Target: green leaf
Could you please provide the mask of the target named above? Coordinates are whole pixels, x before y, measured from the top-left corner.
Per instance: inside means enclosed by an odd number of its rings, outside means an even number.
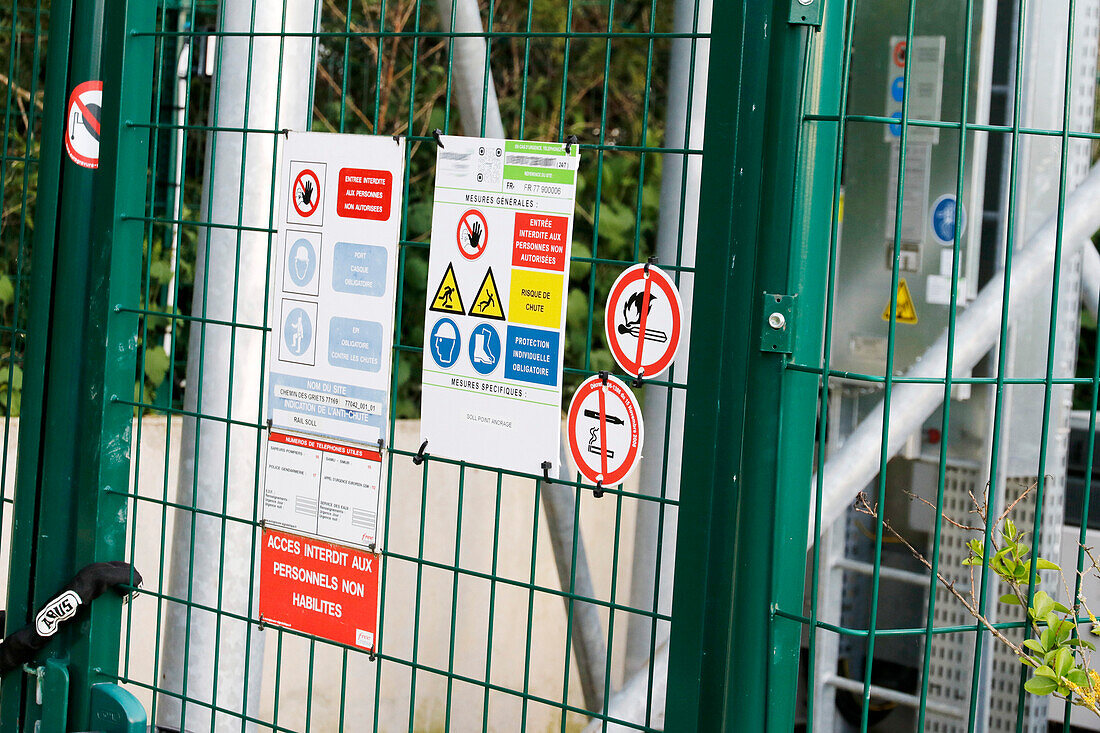
[[[1066,645],[1072,647],[1082,647],[1090,650],[1095,651],[1096,647],[1090,642],[1082,638],[1077,638],[1075,639],[1071,639],[1065,642]]]
[[[1042,646],[1040,642],[1034,639],[1027,639],[1023,641],[1023,646],[1027,648],[1037,652],[1041,654],[1047,650]]]
[[[1045,591],[1038,591],[1035,595],[1032,604],[1032,614],[1034,618],[1039,619],[1046,617],[1053,609],[1055,602]]]
[[[1035,695],[1043,696],[1051,694],[1057,687],[1056,683],[1052,680],[1044,677],[1037,676],[1032,678],[1025,683],[1025,690]]]
[[[1018,597],[1014,593],[1010,593],[1001,596],[999,600],[1003,603],[1007,605],[1022,605],[1022,604]]]
[[[1075,685],[1086,690],[1090,688],[1088,677],[1084,670],[1077,668],[1073,669],[1065,675],[1067,679]]]
[[[1068,614],[1072,611],[1067,607],[1059,602],[1055,602],[1054,609],[1057,613]]]
[[[1056,644],[1056,634],[1054,629],[1048,627],[1041,632],[1040,641],[1045,649],[1049,650],[1054,648]]]
[[[1045,665],[1038,668],[1035,672],[1035,676],[1048,678],[1052,680],[1056,680],[1057,676],[1052,668]]]
[[[162,346],[158,345],[146,348],[144,358],[144,365],[145,375],[148,380],[154,387],[159,385],[164,381],[170,364],[168,355]]]
[[[1036,566],[1038,570],[1051,570],[1060,571],[1061,569],[1058,565],[1048,560],[1042,558],[1038,558],[1036,562]]]
[[[1064,678],[1074,666],[1074,656],[1071,649],[1063,647],[1058,652],[1055,659],[1054,669],[1057,675]]]
[[[1005,519],[1003,535],[1010,539],[1015,539],[1018,533],[1017,527],[1011,519]]]
[[[4,275],[0,277],[0,303],[7,305],[14,301],[14,289],[10,276]]]

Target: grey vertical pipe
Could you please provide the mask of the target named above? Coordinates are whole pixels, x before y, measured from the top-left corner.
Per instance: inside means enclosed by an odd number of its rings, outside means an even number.
[[[504,134],[495,87],[487,59],[486,41],[483,37],[465,36],[452,39],[454,95],[456,99],[466,135],[503,138]],[[437,5],[441,26],[446,31],[453,29],[455,33],[480,34],[484,32],[477,0],[438,0]],[[481,129],[483,116],[485,128],[482,136]]]
[[[486,45],[483,37],[458,37],[453,41],[454,95],[468,136],[480,134],[484,102],[485,137],[504,138],[504,133],[495,87],[486,59]],[[575,488],[544,483],[540,491],[561,587],[567,590],[572,585],[575,595],[595,597],[583,539],[575,525]],[[602,706],[607,653],[598,606],[573,601],[572,642],[586,707],[595,711]],[[441,27],[450,29],[453,15],[455,33],[483,34],[477,0],[438,0]],[[568,480],[567,458],[563,446],[559,461],[559,476]],[[576,571],[574,576],[573,567],[574,532],[576,535]],[[565,600],[567,610],[571,601]]]
[[[825,464],[821,512],[823,528],[835,521],[879,470],[881,434],[885,406],[880,402],[863,420]],[[1000,270],[983,288],[956,320],[954,374],[966,373],[994,346],[998,338],[1002,311],[1002,294],[1005,283],[1004,272]],[[1008,317],[1030,307],[1033,299],[1044,292],[1041,282],[1052,275],[1057,229],[1057,217],[1054,213],[1014,256],[1010,281],[1012,300]],[[893,457],[943,401],[943,387],[927,383],[903,383],[894,385],[890,412],[887,457]],[[1062,235],[1066,247],[1079,246],[1100,228],[1100,209],[1095,203],[1100,196],[1100,166],[1093,166],[1085,180],[1068,197],[1064,211]],[[947,335],[946,329],[904,376],[919,378],[942,378],[946,367]],[[812,546],[814,538],[810,535],[807,546]]]
[[[546,518],[560,583],[563,590],[570,590],[571,583],[573,595],[595,598],[584,542],[576,523],[576,487],[541,482],[540,496]],[[567,612],[572,602],[573,610],[572,642],[586,708],[590,710],[602,709],[607,653],[598,607],[593,604],[573,601],[563,598]],[[559,455],[559,477],[563,480],[571,480],[564,443]],[[574,536],[576,543],[577,574],[572,575]]]
[[[1100,302],[1100,253],[1090,239],[1082,243],[1083,256],[1082,261],[1081,284],[1081,297],[1082,303],[1094,320],[1098,320],[1098,313]]]
[[[643,413],[647,449],[640,467],[640,493],[660,497],[663,486],[667,497],[674,499],[679,495],[682,442],[686,393],[682,390],[670,389],[662,386],[646,385]],[[699,156],[666,154],[663,161],[656,252],[659,264],[676,264],[678,255],[683,266],[694,266],[695,258],[701,164]],[[705,114],[709,40],[680,38],[672,40],[668,82],[669,92],[664,147],[702,149]],[[631,607],[649,609],[653,607],[658,562],[661,570],[658,608],[666,609],[671,600],[673,550],[676,543],[675,517],[666,508],[663,525],[661,558],[657,558],[657,538],[662,526],[658,502],[638,501],[635,524],[630,601]],[[648,666],[653,651],[652,618],[631,614],[627,627],[625,663],[627,674]],[[696,0],[676,0],[673,18],[673,33],[709,32],[711,13],[711,0],[700,0],[696,19]],[[685,272],[678,283],[685,311],[682,345],[670,375],[679,383],[686,382],[693,276]],[[656,646],[668,637],[668,624],[659,623]],[[666,432],[668,436],[667,453],[663,450]]]
[[[158,685],[201,702],[186,704],[187,730],[222,730],[241,723],[223,712],[212,718],[209,706],[216,688],[216,705],[223,710],[255,716],[260,702],[264,633],[244,622],[169,601]],[[302,129],[308,125],[313,59],[311,38],[221,36],[216,77],[216,111],[212,110],[210,124],[225,128]],[[168,593],[196,604],[243,616],[255,614],[254,531],[250,524],[219,519],[213,515],[178,511],[174,515]],[[253,520],[257,487],[257,429],[185,417],[181,445],[178,503],[244,520]],[[263,335],[261,331],[193,322],[190,329],[185,410],[252,423],[260,420]],[[266,233],[213,227],[200,231],[192,313],[211,319],[257,325],[265,322],[268,253],[275,240]],[[221,131],[207,140],[202,220],[221,225],[267,228],[274,222],[275,192],[271,187],[276,138],[268,133],[245,135]],[[225,0],[220,7],[219,27],[226,33],[309,32],[314,28],[315,0],[272,2]],[[184,707],[176,697],[161,695],[158,701],[158,724],[178,728]]]

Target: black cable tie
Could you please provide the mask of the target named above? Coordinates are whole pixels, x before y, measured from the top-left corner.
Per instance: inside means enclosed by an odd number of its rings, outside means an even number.
[[[279,129],[279,133],[283,135],[285,139],[289,137],[290,129],[288,128],[284,128],[280,130]]]
[[[639,388],[643,386],[643,378],[645,371],[644,366],[639,368],[636,378],[632,382],[632,387]]]
[[[650,266],[657,264],[658,260],[659,259],[655,256],[648,257],[643,269],[644,274],[647,276],[649,275]]]
[[[380,438],[377,440],[378,450],[380,457],[383,452],[385,443],[383,438]]]
[[[442,132],[439,128],[435,128],[432,133],[435,142],[440,149],[444,149],[445,147],[441,139]]]
[[[415,465],[420,465],[424,462],[426,455],[425,450],[428,444],[428,440],[424,440],[420,446],[417,453],[412,460]]]
[[[565,152],[566,154],[570,154],[571,150],[571,146],[578,143],[578,138],[575,134],[573,135],[569,135],[566,141]]]
[[[262,631],[265,629],[265,620],[263,614],[261,613],[258,618],[258,623],[257,625],[259,630]]]
[[[392,137],[395,143],[396,144],[400,144],[402,135],[398,134],[393,134]]]
[[[608,370],[602,370],[598,373],[602,384],[606,386],[608,384],[609,374]]]
[[[604,494],[603,485],[602,480],[598,480],[595,485],[593,492],[594,498],[601,498]]]
[[[377,658],[376,653],[374,649],[371,649],[368,653],[368,658],[371,663],[375,662]]]
[[[549,471],[552,465],[551,461],[544,461],[540,464],[543,471],[543,480],[548,484],[553,484],[553,481],[549,475]]]

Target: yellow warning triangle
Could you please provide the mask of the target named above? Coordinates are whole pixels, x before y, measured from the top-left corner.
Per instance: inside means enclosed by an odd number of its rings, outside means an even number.
[[[491,268],[489,268],[474,300],[468,315],[479,317],[501,320],[505,320],[505,315],[502,307],[498,289]]]
[[[453,268],[453,264],[449,263],[446,271],[429,306],[429,310],[438,312],[465,315],[465,310],[460,295],[456,277]]]
[[[901,277],[898,284],[896,319],[898,323],[915,324],[919,323],[913,299],[905,279]],[[882,318],[885,322],[890,320],[890,305],[888,302],[882,314]]]

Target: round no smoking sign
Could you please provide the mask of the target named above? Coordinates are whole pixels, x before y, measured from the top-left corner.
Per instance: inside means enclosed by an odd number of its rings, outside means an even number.
[[[604,487],[616,486],[624,481],[640,460],[643,437],[643,425],[639,403],[625,384],[613,377],[592,376],[579,386],[571,401],[568,418],[568,436],[571,453],[579,471],[585,478]]]

